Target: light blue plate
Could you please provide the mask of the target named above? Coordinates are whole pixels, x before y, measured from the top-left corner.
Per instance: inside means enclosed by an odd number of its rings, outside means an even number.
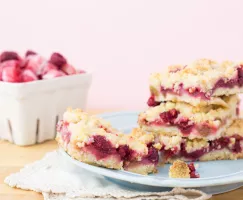
[[[90,165],[77,161],[73,159],[61,149],[61,153],[66,160],[76,166],[76,168],[85,169],[89,171],[106,177],[110,180],[116,183],[130,188],[134,188],[139,190],[150,191],[155,191],[159,189],[161,191],[162,187],[166,190],[166,188],[170,187],[199,188],[207,193],[216,194],[221,193],[235,189],[243,186],[243,160],[235,160],[200,162],[198,162],[199,166],[197,170],[199,173],[201,178],[195,179],[173,179],[168,177],[168,170],[170,165],[166,164],[164,167],[160,167],[158,173],[146,176],[136,174],[124,171],[114,170],[98,167]],[[117,113],[110,113],[99,115],[101,117],[109,121],[112,125],[114,127],[126,133],[130,132],[132,128],[137,127],[138,112],[119,112]]]

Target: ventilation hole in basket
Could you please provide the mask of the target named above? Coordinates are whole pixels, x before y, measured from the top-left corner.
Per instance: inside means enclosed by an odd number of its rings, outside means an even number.
[[[39,139],[38,140],[39,136],[38,138],[39,134],[39,129],[40,121],[41,120],[37,119],[36,130],[36,143],[38,143]]]
[[[59,120],[59,116],[57,114],[56,119],[56,126]]]
[[[56,119],[54,130],[54,135],[53,140],[56,136],[56,126],[59,120],[59,116],[57,114]]]
[[[12,132],[12,128],[11,121],[9,119],[7,120],[9,131],[10,137],[13,142],[14,142],[13,133]]]

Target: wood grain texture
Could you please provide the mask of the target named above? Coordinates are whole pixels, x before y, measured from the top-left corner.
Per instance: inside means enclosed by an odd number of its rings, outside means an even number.
[[[42,195],[35,192],[30,191],[26,191],[12,188],[3,183],[5,177],[12,173],[19,171],[24,165],[35,161],[40,159],[48,152],[53,150],[57,148],[57,145],[55,141],[48,141],[42,144],[34,145],[35,146],[21,147],[17,146],[4,141],[0,141],[0,200],[43,200]],[[238,200],[243,199],[243,187],[234,191],[212,197],[211,200]],[[91,113],[96,113],[99,111],[93,112]]]

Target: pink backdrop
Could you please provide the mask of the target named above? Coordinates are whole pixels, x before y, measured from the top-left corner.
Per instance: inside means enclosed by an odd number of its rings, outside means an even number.
[[[49,54],[52,50],[59,51],[66,55],[72,63],[81,68],[95,69],[94,79],[89,98],[89,108],[106,108],[137,109],[143,108],[148,97],[148,86],[147,81],[150,72],[157,71],[170,64],[183,63],[197,58],[206,57],[217,59],[228,59],[243,60],[243,1],[239,0],[182,0],[159,1],[127,0],[120,1],[108,0],[85,0],[45,0],[39,1],[23,0],[19,1],[13,0],[1,1],[0,22],[1,26],[0,37],[0,50],[9,49],[16,49],[22,52],[29,47],[45,55]]]

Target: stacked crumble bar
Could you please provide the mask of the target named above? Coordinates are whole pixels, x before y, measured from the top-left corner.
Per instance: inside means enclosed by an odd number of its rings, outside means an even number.
[[[165,73],[153,73],[150,78],[150,86],[151,96],[148,101],[149,108],[144,112],[139,115],[138,123],[143,130],[156,133],[155,141],[160,143],[161,147],[160,150],[164,156],[165,162],[172,162],[178,159],[186,161],[201,161],[243,158],[243,120],[238,118],[239,112],[239,100],[237,94],[243,91],[243,64],[230,62],[218,63],[214,61],[205,59],[200,59],[188,65],[178,65],[169,67]]]
[[[113,169],[123,169],[132,172],[146,175],[147,174],[157,172],[156,166],[157,167],[159,160],[158,148],[160,148],[160,144],[155,144],[154,139],[155,139],[153,134],[149,134],[139,129],[133,129],[132,134],[124,134],[113,128],[112,128],[110,124],[104,120],[87,114],[79,109],[74,110],[68,109],[63,116],[63,120],[59,121],[57,128],[57,135],[56,139],[61,147],[71,156],[75,159],[90,164]]]

